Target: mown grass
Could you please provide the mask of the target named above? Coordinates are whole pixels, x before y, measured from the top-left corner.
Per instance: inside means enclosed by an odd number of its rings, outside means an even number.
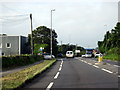
[[[110,54],[103,56],[103,59],[106,59],[116,61],[120,61],[120,55],[116,54]]]
[[[24,83],[26,81],[33,78],[34,76],[40,73],[50,67],[56,60],[45,60],[45,61],[41,63],[30,67],[15,73],[9,74],[7,76],[0,78],[0,79],[2,82],[2,90],[9,89],[13,89],[18,87]]]

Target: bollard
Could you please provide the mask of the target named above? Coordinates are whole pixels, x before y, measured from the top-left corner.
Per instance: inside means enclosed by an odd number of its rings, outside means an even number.
[[[99,63],[102,62],[102,58],[101,54],[98,58],[98,61]]]

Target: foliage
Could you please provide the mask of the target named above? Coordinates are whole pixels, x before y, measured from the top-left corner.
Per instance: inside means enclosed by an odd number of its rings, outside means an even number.
[[[43,53],[45,48],[49,45],[47,44],[34,44],[34,54]],[[44,47],[43,51],[40,51],[41,46],[43,49]]]
[[[117,23],[116,27],[114,27],[114,29],[111,30],[111,32],[109,31],[106,32],[105,36],[104,36],[104,40],[103,41],[98,41],[98,47],[99,47],[99,49],[102,53],[106,53],[107,54],[107,53],[110,49],[112,49],[112,48],[116,48],[116,47],[120,49],[120,22]],[[117,52],[117,53],[120,53],[120,52]],[[120,51],[120,50],[119,50]],[[116,52],[115,53],[116,53]]]
[[[105,53],[106,57],[105,55],[104,58],[114,60],[120,60],[119,56],[120,54],[120,22],[118,22],[114,28],[115,29],[110,30],[112,31],[107,31],[104,37],[104,40],[102,41],[98,41],[98,47],[101,53]]]
[[[14,89],[25,83],[25,81],[26,81],[33,78],[34,76],[42,72],[51,66],[56,60],[45,60],[45,61],[41,63],[27,68],[17,72],[10,74],[8,74],[8,75],[1,78],[0,79],[2,82],[2,88],[3,90],[10,89]]]
[[[44,52],[50,53],[50,48],[51,34],[50,33],[51,29],[50,29],[45,26],[41,26],[37,28],[32,32],[33,34],[33,43],[36,44],[46,44],[49,46],[46,46],[44,50],[46,51]],[[58,43],[57,40],[57,34],[54,29],[53,31],[52,29],[52,43],[53,49],[53,53],[55,56],[58,50],[57,43]],[[29,40],[31,40],[30,38],[30,34],[29,36]],[[31,41],[29,41],[29,42],[30,42]],[[34,46],[34,48],[35,48],[35,47]]]
[[[58,45],[58,52],[64,54],[66,54],[66,51],[71,50],[71,51],[75,51],[76,49],[82,51],[84,50],[84,48],[80,46],[75,47],[77,46],[75,45],[63,44],[62,45]]]
[[[26,55],[28,56],[24,55],[20,55],[22,56],[13,56],[7,57],[3,56],[2,59],[2,67],[5,68],[9,68],[13,67],[22,66],[29,64],[31,64],[37,61],[42,60],[43,60],[43,56],[33,55]]]

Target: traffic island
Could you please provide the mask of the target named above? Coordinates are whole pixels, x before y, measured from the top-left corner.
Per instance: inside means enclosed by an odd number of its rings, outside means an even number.
[[[27,81],[31,79],[37,75],[41,73],[47,69],[56,62],[55,58],[54,60],[43,60],[45,61],[41,63],[27,68],[22,70],[21,71],[10,74],[7,75],[1,78],[0,79],[2,82],[2,90],[11,89],[15,89],[21,86]]]

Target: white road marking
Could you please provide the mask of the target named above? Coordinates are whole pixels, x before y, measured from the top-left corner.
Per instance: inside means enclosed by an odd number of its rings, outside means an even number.
[[[120,67],[120,66],[116,65],[114,65],[112,66],[119,67]]]
[[[87,64],[91,65],[93,64],[89,63]]]
[[[94,65],[93,64],[94,67],[99,68],[98,66]]]
[[[57,73],[54,78],[55,79],[57,79],[60,73],[61,72],[57,72]]]
[[[50,90],[54,83],[52,82],[51,82],[46,89],[46,90]]]
[[[120,77],[120,75],[117,76]]]
[[[84,63],[87,63],[85,60]]]
[[[82,60],[81,60],[82,62],[84,61]]]
[[[63,66],[60,66],[59,71],[61,71],[62,67]]]
[[[102,68],[103,71],[105,71],[109,73],[114,73],[106,69]]]

